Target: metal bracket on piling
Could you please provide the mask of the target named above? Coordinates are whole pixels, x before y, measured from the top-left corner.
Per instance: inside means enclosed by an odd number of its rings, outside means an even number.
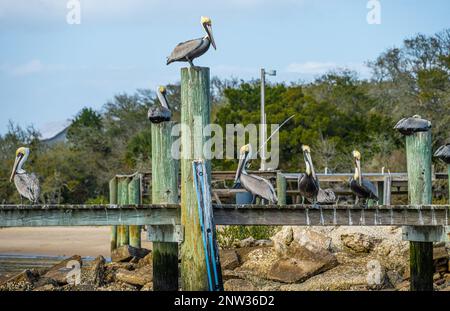
[[[404,241],[427,242],[450,242],[450,227],[440,226],[402,226],[402,238]]]
[[[180,243],[184,241],[184,227],[181,225],[147,225],[147,237],[148,241],[157,242],[169,242]]]

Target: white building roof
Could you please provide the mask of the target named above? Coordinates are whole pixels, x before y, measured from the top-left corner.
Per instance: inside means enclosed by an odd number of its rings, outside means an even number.
[[[65,120],[63,121],[56,121],[47,123],[42,126],[39,130],[41,137],[40,139],[43,141],[45,140],[49,140],[53,138],[62,132],[69,127],[72,122],[71,120]]]

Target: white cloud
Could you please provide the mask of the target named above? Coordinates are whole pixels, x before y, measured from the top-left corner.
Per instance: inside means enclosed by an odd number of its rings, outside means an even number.
[[[323,62],[307,61],[309,62],[298,63],[294,63],[289,64],[286,68],[287,73],[293,73],[313,75],[317,75],[324,74],[332,70],[341,69],[349,69],[358,72],[361,76],[366,77],[370,74],[369,68],[365,65],[361,63],[350,63],[338,64],[334,62]]]
[[[40,72],[44,69],[44,66],[40,60],[35,59],[28,62],[26,63],[12,68],[11,73],[16,76],[23,76]]]

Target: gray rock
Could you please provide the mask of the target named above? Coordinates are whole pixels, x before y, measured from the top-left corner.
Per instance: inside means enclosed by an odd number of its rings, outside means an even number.
[[[223,249],[225,250],[220,250],[220,262],[223,270],[232,270],[236,268],[240,265],[240,261],[238,256],[235,250],[231,249]]]
[[[150,282],[152,282],[153,276],[153,271],[152,266],[145,266],[143,267],[133,271],[129,271],[124,269],[120,269],[116,272],[115,279],[122,282],[137,286],[143,286]]]
[[[374,239],[364,234],[360,233],[351,233],[349,234],[345,234],[341,235],[341,240],[344,246],[354,252],[359,253],[369,253],[373,248],[375,243]]]

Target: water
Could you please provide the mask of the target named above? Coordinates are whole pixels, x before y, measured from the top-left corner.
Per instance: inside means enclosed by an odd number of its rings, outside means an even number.
[[[390,212],[390,224],[393,225],[394,223],[393,210],[391,207]]]
[[[379,219],[379,211],[378,207],[376,207],[374,220],[374,224],[375,226],[379,224],[380,223],[381,225],[381,221]]]
[[[306,222],[308,226],[310,225],[309,210],[310,209],[307,209],[305,210],[306,214]]]
[[[348,209],[348,222],[351,227],[353,225],[351,211],[352,210]]]
[[[323,225],[324,225],[324,220],[323,211],[321,207],[320,210],[320,224]]]
[[[337,223],[337,215],[336,208],[333,208],[333,224],[336,225]]]

